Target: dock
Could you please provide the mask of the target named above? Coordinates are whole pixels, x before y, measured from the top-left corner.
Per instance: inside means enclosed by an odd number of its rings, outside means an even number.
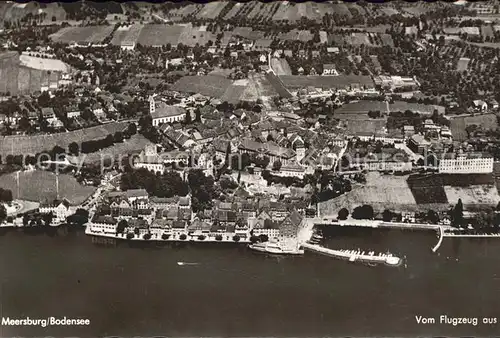
[[[441,245],[443,240],[445,236],[445,233],[442,227],[439,227],[439,238],[438,242],[434,248],[432,248],[432,250],[434,253],[437,252],[437,251]]]
[[[307,243],[303,243],[302,246],[305,249],[326,255],[346,260],[353,262],[357,261],[362,262],[378,264],[385,264],[391,266],[397,266],[403,263],[401,259],[390,254],[382,254],[376,255],[372,252],[373,253],[366,254],[363,252],[352,250],[336,250],[323,247],[318,245]]]

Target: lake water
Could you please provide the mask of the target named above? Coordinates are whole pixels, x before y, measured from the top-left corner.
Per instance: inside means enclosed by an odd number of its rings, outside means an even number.
[[[250,251],[243,246],[218,244],[188,244],[183,247],[133,248],[126,243],[113,247],[96,246],[82,231],[53,237],[45,235],[30,235],[14,231],[0,236],[0,312],[3,317],[20,318],[72,317],[90,319],[91,325],[87,327],[22,327],[0,326],[0,336],[130,336],[356,336],[475,335],[492,336],[500,332],[500,325],[472,325],[417,324],[415,316],[436,317],[446,314],[450,317],[500,317],[500,239],[446,239],[437,255],[430,251],[437,240],[434,232],[409,232],[362,229],[336,229],[327,233],[330,237],[323,245],[343,249],[354,249],[387,251],[407,257],[407,267],[394,268],[382,266],[372,267],[350,263],[308,252],[302,257],[271,257]],[[178,266],[177,261],[200,263],[192,266]]]

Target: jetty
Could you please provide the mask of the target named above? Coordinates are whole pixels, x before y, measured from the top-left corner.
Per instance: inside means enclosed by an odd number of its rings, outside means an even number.
[[[432,248],[432,250],[434,253],[438,250],[442,243],[445,236],[445,233],[443,227],[439,227],[439,238],[438,242],[435,247]]]
[[[303,243],[302,246],[305,249],[326,255],[341,259],[348,260],[352,262],[358,261],[361,262],[379,264],[385,264],[391,266],[397,266],[403,263],[401,259],[390,254],[379,254],[377,255],[373,252],[366,253],[358,250],[336,250],[323,247],[318,245],[307,243]]]

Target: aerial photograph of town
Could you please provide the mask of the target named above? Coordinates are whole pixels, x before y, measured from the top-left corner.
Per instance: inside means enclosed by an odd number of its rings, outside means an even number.
[[[0,337],[336,337],[497,336],[500,326],[500,1],[369,2],[317,1],[197,1],[153,2],[80,0],[68,2],[1,1],[0,10]]]

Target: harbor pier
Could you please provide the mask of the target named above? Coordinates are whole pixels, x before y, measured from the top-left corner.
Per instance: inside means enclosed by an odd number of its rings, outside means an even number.
[[[362,262],[377,264],[385,264],[391,266],[397,266],[403,263],[401,259],[390,254],[382,254],[376,255],[372,252],[367,254],[365,252],[350,250],[336,250],[323,247],[318,245],[307,243],[303,243],[302,246],[305,249],[326,255],[346,260],[353,262],[357,261]]]

